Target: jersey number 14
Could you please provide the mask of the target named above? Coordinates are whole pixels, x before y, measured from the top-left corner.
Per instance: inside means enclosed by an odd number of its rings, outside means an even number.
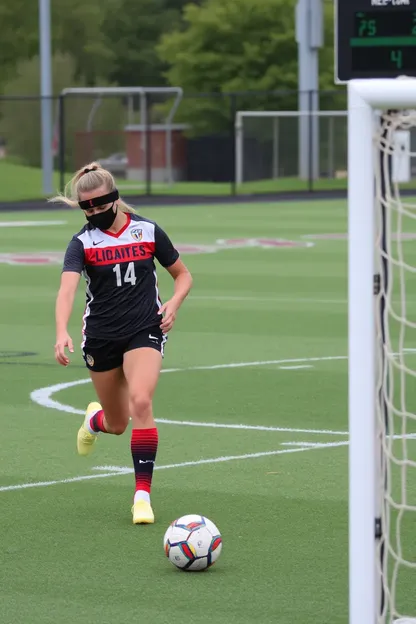
[[[121,287],[123,282],[126,283],[130,283],[133,287],[136,283],[136,278],[135,271],[134,262],[130,262],[127,267],[126,271],[124,275],[124,280],[122,280],[122,276],[120,264],[116,264],[113,269],[116,275],[117,285],[119,287]]]

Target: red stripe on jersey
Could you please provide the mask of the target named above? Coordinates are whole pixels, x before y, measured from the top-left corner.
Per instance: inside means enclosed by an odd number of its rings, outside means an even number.
[[[85,264],[96,266],[110,265],[122,262],[127,262],[145,260],[153,257],[155,252],[155,242],[143,242],[100,248],[100,247],[85,249]]]

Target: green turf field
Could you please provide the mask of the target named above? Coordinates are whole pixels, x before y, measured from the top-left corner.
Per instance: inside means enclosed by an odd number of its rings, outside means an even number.
[[[43,198],[43,177],[41,169],[16,164],[0,160],[0,202],[35,200]],[[172,185],[153,182],[151,188],[151,194],[156,195],[182,195],[209,196],[232,195],[232,183],[198,182],[188,182],[177,182]],[[293,177],[280,177],[282,178],[245,182],[236,188],[236,194],[259,194],[306,191],[310,190],[309,181]],[[328,190],[347,190],[347,179],[321,178],[313,182],[313,191]],[[138,195],[147,193],[146,184],[122,179],[115,181],[123,195]],[[54,193],[60,191],[60,174],[55,170],[53,177]],[[400,185],[404,189],[416,189],[416,180],[412,180],[410,183]],[[65,175],[65,182],[69,182],[73,174],[72,172]]]
[[[5,161],[0,161],[0,201],[21,201],[43,198],[42,170],[36,168],[19,165]],[[227,195],[232,193],[231,183],[191,182],[178,182],[172,185],[166,185],[158,183],[152,183],[152,194],[181,195]],[[306,191],[309,187],[308,181],[295,178],[281,178],[274,180],[265,180],[243,183],[237,190],[238,194],[257,193],[268,193],[292,191]],[[321,179],[314,182],[314,190],[346,189],[346,179]],[[126,180],[118,180],[117,185],[124,194],[146,194],[146,185]],[[59,173],[55,171],[53,179],[54,192],[59,191],[60,179]],[[73,174],[69,173],[65,178],[66,182],[70,180]]]
[[[194,275],[194,288],[179,315],[167,345],[164,369],[155,399],[155,414],[159,420],[160,444],[152,497],[157,523],[149,527],[133,527],[130,512],[133,489],[129,433],[120,437],[102,436],[90,458],[77,457],[76,435],[87,401],[95,399],[79,348],[84,295],[81,287],[69,329],[77,349],[67,370],[54,362],[54,305],[60,274],[60,263],[45,264],[49,252],[63,252],[70,238],[83,224],[80,211],[0,214],[0,244],[0,360],[2,375],[0,394],[2,434],[0,497],[2,530],[0,623],[5,624],[121,624],[138,621],[153,624],[294,624],[344,624],[348,623],[347,446],[347,248],[345,240],[314,240],[302,236],[346,232],[346,205],[342,202],[142,209],[141,214],[157,221],[181,248],[201,245],[206,253],[184,253],[183,258]],[[203,574],[177,571],[163,554],[162,537],[170,521],[185,513],[202,513],[217,523],[225,542],[218,564]],[[408,613],[416,613],[414,574],[403,579],[397,599]],[[215,241],[240,238],[287,240],[279,247],[257,242],[227,245]],[[167,299],[173,286],[168,274],[159,270],[162,298]],[[46,226],[3,227],[13,221],[59,221]],[[408,242],[408,261],[416,263],[415,243]],[[409,299],[407,315],[416,314],[416,300]],[[405,345],[416,348],[416,336],[409,334]],[[409,406],[416,395],[409,381]],[[415,483],[408,483],[409,494],[416,494]],[[405,555],[414,558],[414,547]]]

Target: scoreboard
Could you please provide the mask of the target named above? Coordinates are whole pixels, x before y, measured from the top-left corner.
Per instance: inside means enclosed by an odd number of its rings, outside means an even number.
[[[335,83],[342,84],[354,78],[394,78],[401,75],[416,76],[416,0],[335,0]]]

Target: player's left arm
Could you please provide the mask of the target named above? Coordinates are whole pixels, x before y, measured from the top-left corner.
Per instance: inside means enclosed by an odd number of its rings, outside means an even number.
[[[163,332],[168,332],[172,328],[175,321],[178,310],[191,289],[193,281],[189,270],[179,257],[179,253],[174,247],[166,233],[157,226],[155,226],[155,256],[163,267],[167,270],[174,280],[174,294],[159,310],[159,314],[164,316],[160,326]]]
[[[174,293],[171,299],[164,303],[159,310],[159,314],[164,315],[160,327],[164,333],[165,333],[171,330],[176,319],[176,315],[182,303],[188,294],[192,286],[192,276],[182,260],[178,259],[174,264],[168,267],[165,267],[174,280]]]

